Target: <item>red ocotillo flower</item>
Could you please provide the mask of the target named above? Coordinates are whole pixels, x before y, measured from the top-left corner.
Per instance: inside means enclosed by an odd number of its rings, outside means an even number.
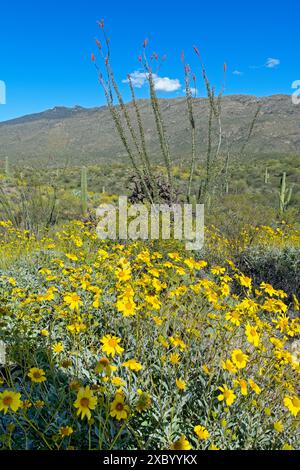
[[[183,50],[181,53],[181,60],[184,64],[185,59],[185,55]]]
[[[193,48],[196,54],[200,57],[200,54],[199,49],[195,46],[193,46]]]
[[[93,52],[91,55],[91,58],[92,62],[95,62],[95,56]]]
[[[225,62],[223,66],[224,74],[226,74],[227,69],[227,65]]]
[[[140,54],[138,57],[138,61],[141,62],[142,62],[142,57]]]
[[[190,73],[190,68],[189,64],[186,64],[185,67],[185,73],[188,74]]]
[[[146,38],[143,43],[143,46],[145,49],[148,43],[148,38]]]
[[[96,44],[100,50],[102,47],[100,41],[96,38],[95,40]]]
[[[104,20],[102,19],[99,21],[97,21],[98,26],[102,29],[104,28]]]

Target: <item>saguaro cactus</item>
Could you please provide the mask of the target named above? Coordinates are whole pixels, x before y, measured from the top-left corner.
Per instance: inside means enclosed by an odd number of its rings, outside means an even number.
[[[264,182],[266,185],[269,181],[269,175],[270,177],[269,172],[267,167],[265,169]]]
[[[286,184],[286,172],[283,172],[280,183],[279,196],[279,209],[281,214],[286,211],[291,199],[293,187],[292,186],[288,188]]]
[[[88,200],[87,181],[87,169],[86,167],[82,167],[81,172],[81,203],[82,215],[85,216],[87,215],[88,205]]]

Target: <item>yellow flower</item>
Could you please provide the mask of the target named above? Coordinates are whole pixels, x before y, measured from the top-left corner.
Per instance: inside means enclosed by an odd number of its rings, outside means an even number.
[[[261,392],[261,390],[259,386],[250,378],[249,380],[248,378],[248,382],[251,388],[256,394],[260,394]]]
[[[52,345],[52,351],[55,353],[60,353],[64,350],[64,346],[61,342],[57,342]]]
[[[149,308],[155,310],[159,310],[161,307],[161,303],[156,295],[145,295],[145,300],[147,303]]]
[[[138,371],[142,369],[144,367],[139,362],[134,359],[129,359],[129,360],[123,363],[122,365],[133,371]]]
[[[247,383],[244,379],[240,378],[237,379],[233,381],[235,386],[240,386],[241,393],[244,397],[245,396],[248,394],[247,387]]]
[[[125,385],[125,383],[123,379],[119,377],[113,377],[111,380],[111,382],[112,384],[117,386],[121,386]]]
[[[108,358],[102,357],[104,358],[99,359],[95,368],[95,372],[100,373],[105,372],[106,375],[111,375],[111,372],[115,371],[117,368],[116,366],[112,365],[111,364]]]
[[[91,411],[89,410],[94,410],[96,406],[97,402],[97,397],[95,397],[89,386],[84,387],[86,388],[81,387],[78,392],[76,402],[75,400],[74,407],[77,408],[77,416],[81,416],[82,421],[86,415],[88,420],[92,419],[91,418]]]
[[[8,390],[3,391],[5,392],[0,393],[0,411],[3,411],[5,415],[9,409],[10,409],[15,412],[22,406],[22,402],[20,398],[22,394]]]
[[[183,351],[185,350],[187,346],[186,345],[183,340],[179,337],[178,336],[174,337],[171,336],[170,339],[171,344],[175,347],[179,347],[180,350]]]
[[[257,328],[247,323],[245,331],[248,342],[252,344],[256,347],[259,345],[260,337],[257,331]]]
[[[45,376],[45,371],[42,369],[36,368],[34,367],[30,369],[27,375],[31,380],[32,382],[39,383],[43,382],[47,380]]]
[[[184,262],[188,267],[191,271],[192,270],[195,268],[195,263],[196,263],[194,259],[190,258],[188,258],[184,260]]]
[[[237,310],[232,310],[234,311],[227,312],[225,316],[226,320],[230,321],[232,323],[237,326],[239,326],[241,323],[241,317],[242,313]]]
[[[282,448],[282,450],[294,450],[294,447],[287,443],[285,443]]]
[[[67,253],[64,255],[69,259],[73,261],[78,261],[78,257],[76,255]]]
[[[49,335],[49,331],[46,329],[42,329],[40,332],[41,335],[45,337],[47,337]]]
[[[123,317],[132,316],[136,314],[136,304],[131,296],[121,296],[116,303],[116,306],[119,312],[123,313]]]
[[[243,352],[241,349],[237,349],[232,352],[232,360],[235,365],[238,369],[242,369],[245,368],[248,360],[248,355],[244,353]]]
[[[288,308],[286,304],[280,300],[270,298],[266,300],[262,306],[263,309],[271,313],[282,313],[284,314],[287,310]]]
[[[169,357],[171,363],[174,365],[178,364],[180,361],[180,357],[178,353],[171,353]]]
[[[239,282],[241,285],[241,286],[245,287],[249,289],[251,289],[252,284],[252,280],[251,278],[244,275],[240,275],[236,274],[235,277]]]
[[[273,321],[276,325],[276,328],[280,330],[282,333],[286,331],[288,327],[289,323],[289,317],[286,315],[283,314],[279,316],[277,320],[273,320]]]
[[[222,267],[218,266],[213,266],[210,271],[214,275],[220,275],[225,273],[226,269]]]
[[[43,408],[45,404],[43,400],[37,400],[34,404],[36,408]]]
[[[208,448],[208,450],[212,450],[215,451],[220,450],[216,445],[212,443]]]
[[[74,334],[79,333],[86,330],[86,325],[82,323],[75,322],[75,323],[66,326],[67,330]]]
[[[121,281],[124,281],[122,282],[129,280],[131,276],[131,271],[130,267],[120,267],[122,268],[117,268],[115,272],[116,277]]]
[[[297,415],[300,411],[300,398],[296,396],[285,396],[284,399],[284,405],[288,408],[290,412],[293,416],[297,416]]]
[[[70,436],[74,431],[73,431],[72,427],[68,426],[64,426],[59,429],[59,433],[63,438],[66,437]]]
[[[121,338],[116,337],[116,336],[107,335],[102,337],[100,341],[103,343],[102,347],[102,351],[108,355],[113,357],[117,354],[121,354],[124,350],[119,344],[121,342]]]
[[[236,367],[234,365],[230,359],[228,359],[224,362],[223,360],[222,363],[222,367],[225,371],[226,370],[231,373],[236,373],[237,371]]]
[[[171,444],[170,449],[173,450],[191,450],[192,448],[189,442],[183,434],[180,438],[173,443]]]
[[[27,409],[31,408],[32,407],[32,403],[28,400],[24,400],[22,403],[22,409],[26,410]]]
[[[13,285],[11,286],[16,286],[16,280],[14,278],[10,277],[8,280],[9,284]]]
[[[181,257],[178,252],[171,252],[169,253],[168,254],[169,258],[172,259],[172,260],[177,262],[181,260]]]
[[[233,391],[227,387],[228,386],[224,384],[223,387],[218,387],[218,388],[222,393],[217,397],[219,401],[221,401],[225,400],[227,406],[231,406],[233,403],[236,397],[236,396]]]
[[[157,316],[152,315],[152,319],[157,326],[163,325],[162,324],[163,322],[161,318]]]
[[[69,293],[64,296],[64,302],[68,305],[71,310],[79,310],[79,306],[82,305],[81,297],[76,293]]]
[[[274,430],[279,433],[283,432],[284,428],[284,427],[281,421],[276,421],[275,423],[274,421],[273,427],[274,425]]]
[[[128,405],[125,404],[125,398],[123,394],[119,392],[117,392],[114,400],[111,404],[110,409],[110,416],[114,417],[118,420],[126,420],[128,417],[129,413],[129,409]]]
[[[185,390],[187,386],[185,381],[179,378],[180,379],[176,379],[176,385],[179,390]]]
[[[200,440],[204,440],[209,439],[210,435],[210,433],[208,431],[205,427],[201,425],[198,425],[194,427],[194,431]]]

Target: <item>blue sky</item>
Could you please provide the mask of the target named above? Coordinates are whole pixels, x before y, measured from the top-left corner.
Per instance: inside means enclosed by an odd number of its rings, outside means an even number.
[[[162,78],[160,96],[176,97],[183,94],[177,82],[167,80],[177,80],[182,84],[182,66],[180,58],[182,49],[196,74],[200,77],[199,68],[191,46],[197,45],[204,59],[210,80],[218,86],[221,82],[224,60],[228,66],[226,93],[242,93],[264,95],[279,93],[291,93],[291,83],[300,78],[300,55],[297,51],[299,32],[299,8],[295,1],[286,0],[281,6],[274,2],[253,0],[252,2],[209,1],[181,2],[167,0],[137,1],[56,1],[17,1],[1,2],[0,13],[0,79],[6,83],[6,105],[0,105],[0,121],[50,108],[59,105],[70,106],[79,105],[89,107],[104,104],[104,97],[98,85],[95,70],[90,59],[91,52],[96,52],[94,38],[101,35],[95,21],[104,18],[111,41],[113,67],[126,97],[127,85],[121,83],[127,74],[139,70],[138,56],[144,38],[149,37],[148,51],[168,55],[160,74]],[[139,97],[147,97],[147,88],[142,86],[136,90]],[[204,87],[199,84],[198,95],[203,97]],[[162,91],[169,88],[178,90]]]

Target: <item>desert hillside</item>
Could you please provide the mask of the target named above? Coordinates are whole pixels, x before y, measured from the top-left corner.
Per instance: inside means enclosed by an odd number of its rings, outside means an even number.
[[[52,158],[56,161],[68,156],[72,157],[73,163],[94,162],[124,157],[125,153],[112,121],[109,110],[106,106],[88,109],[77,106],[73,108],[58,107],[39,113],[0,123],[0,158],[7,156],[16,161],[42,159]],[[247,148],[248,152],[254,154],[267,154],[280,153],[291,154],[299,152],[300,146],[299,126],[300,122],[300,106],[293,105],[289,95],[276,95],[260,98],[247,95],[230,95],[223,98],[222,117],[223,134],[230,148],[237,153],[242,146],[259,103],[261,103],[261,110],[250,141]],[[165,99],[160,102],[173,156],[176,160],[188,156],[190,151],[190,139],[185,98]],[[160,158],[159,146],[154,129],[153,114],[148,100],[140,100],[139,104],[146,134],[146,138],[152,157]],[[206,150],[208,107],[206,98],[195,99],[195,112],[197,131],[198,148],[200,152]]]

